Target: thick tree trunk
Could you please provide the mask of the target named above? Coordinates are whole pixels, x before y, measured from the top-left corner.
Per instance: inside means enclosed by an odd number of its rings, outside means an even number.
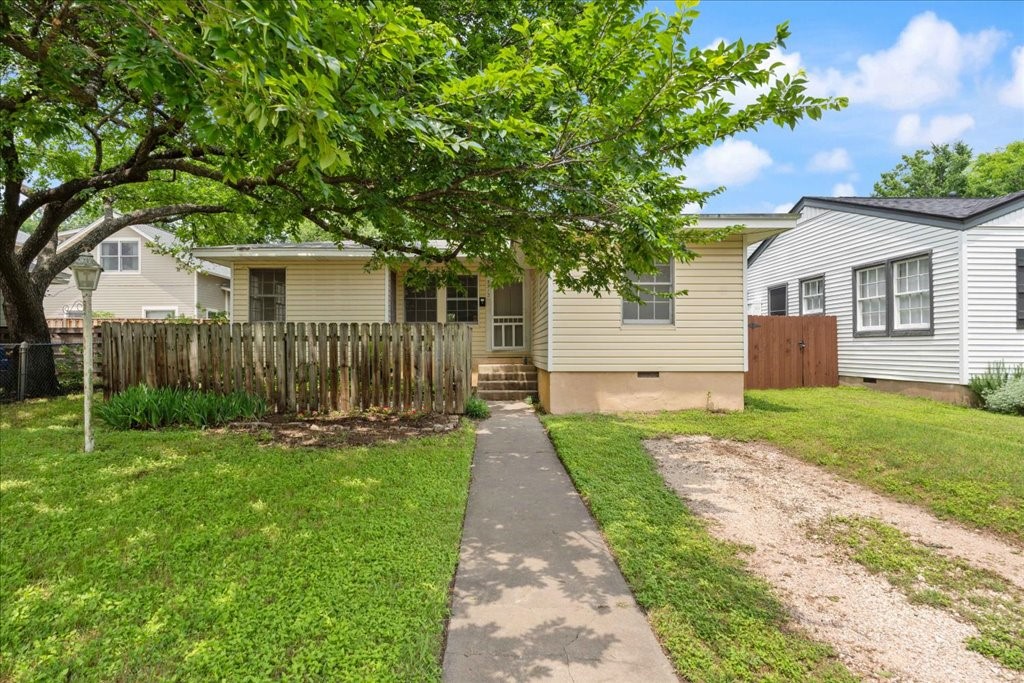
[[[10,335],[15,343],[28,342],[30,346],[24,357],[19,356],[18,363],[27,363],[26,386],[26,397],[38,397],[58,395],[62,392],[56,371],[56,367],[43,305],[44,291],[38,291],[28,272],[18,266],[13,253],[0,253],[0,293],[3,297]]]

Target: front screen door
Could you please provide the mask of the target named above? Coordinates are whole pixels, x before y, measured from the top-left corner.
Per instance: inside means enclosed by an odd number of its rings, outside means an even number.
[[[493,290],[491,313],[492,327],[492,348],[496,350],[513,349],[525,349],[525,336],[523,294],[523,286],[521,282],[501,287]]]

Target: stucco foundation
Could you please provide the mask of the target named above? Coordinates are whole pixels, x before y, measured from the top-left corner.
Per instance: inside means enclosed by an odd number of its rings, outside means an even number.
[[[976,399],[973,392],[965,385],[910,381],[882,379],[864,380],[868,378],[856,376],[840,376],[840,384],[844,386],[851,386],[862,387],[914,397],[922,397],[954,404],[971,406],[976,404]]]
[[[539,392],[542,404],[551,414],[582,413],[647,412],[665,410],[700,409],[719,410],[743,410],[744,375],[740,372],[660,372],[657,377],[641,377],[635,372],[552,372],[538,371]]]

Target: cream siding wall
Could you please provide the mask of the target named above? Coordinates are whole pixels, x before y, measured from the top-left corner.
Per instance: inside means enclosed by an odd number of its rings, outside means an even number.
[[[174,257],[155,253],[146,248],[146,239],[129,227],[113,234],[110,239],[134,239],[140,242],[140,272],[136,274],[105,272],[101,275],[99,287],[93,294],[93,310],[111,312],[116,317],[142,317],[144,308],[176,308],[180,315],[196,315],[195,298],[195,273],[178,269],[179,263]],[[63,317],[67,306],[81,303],[81,294],[72,280],[64,285],[51,285],[44,298],[44,307],[47,317]],[[94,258],[99,261],[99,248],[93,251]]]
[[[803,214],[796,228],[779,236],[749,269],[747,280],[747,298],[751,314],[767,314],[766,288],[783,283],[788,285],[788,311],[792,316],[799,313],[798,279],[825,274],[825,314],[837,316],[840,375],[929,382],[958,383],[960,379],[960,292],[959,277],[960,231],[838,211],[817,209]],[[932,259],[935,332],[933,336],[853,338],[853,268],[874,262],[922,252],[932,250]]]
[[[532,327],[531,360],[534,365],[543,370],[548,370],[548,319],[549,315],[548,296],[549,282],[546,276],[536,271],[530,271],[531,298],[526,310],[532,321]]]
[[[967,231],[965,237],[965,254],[967,317],[967,377],[984,372],[990,362],[1024,363],[1024,330],[1016,329],[1016,249],[1024,249],[1024,210],[1018,210],[989,223]]]
[[[235,322],[247,322],[249,314],[249,268],[282,268],[286,270],[285,299],[286,319],[291,322],[381,322],[385,320],[386,310],[385,270],[366,271],[362,260],[335,259],[325,260],[275,259],[271,261],[240,261],[233,264],[232,275],[234,283],[231,318]]]
[[[204,315],[206,311],[224,311],[225,303],[225,297],[223,287],[229,286],[230,280],[204,273],[197,273],[197,306],[199,315]]]
[[[549,343],[553,345],[552,370],[575,372],[600,371],[606,372],[665,371],[742,372],[744,364],[743,330],[745,324],[742,269],[744,250],[741,237],[735,237],[719,243],[698,248],[699,258],[688,264],[676,264],[674,274],[676,287],[690,292],[675,301],[675,319],[672,324],[646,325],[622,323],[622,299],[612,295],[597,298],[587,294],[568,292],[555,292],[550,303],[552,307],[552,328],[549,332]]]

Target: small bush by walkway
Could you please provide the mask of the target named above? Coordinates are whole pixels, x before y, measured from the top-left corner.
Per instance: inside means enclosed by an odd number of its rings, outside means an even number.
[[[0,407],[0,519],[0,680],[224,680],[284,678],[315,680],[437,680],[450,581],[456,566],[474,436],[470,426],[447,434],[377,447],[312,450],[257,446],[252,437],[180,429],[157,432],[98,432],[96,454],[81,453],[81,401],[63,399]]]

